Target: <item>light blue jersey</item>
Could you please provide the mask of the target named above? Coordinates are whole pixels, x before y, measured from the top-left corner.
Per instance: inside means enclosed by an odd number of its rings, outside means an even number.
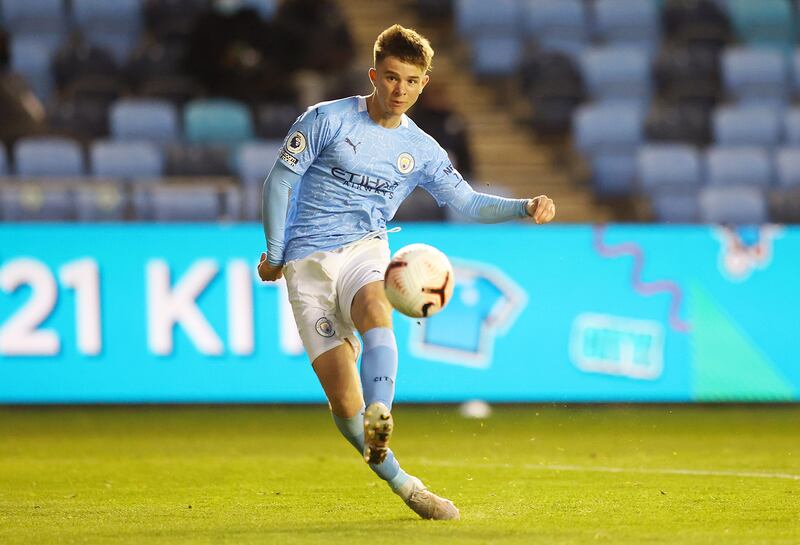
[[[308,109],[292,126],[281,150],[275,170],[282,165],[301,177],[299,183],[291,182],[293,191],[282,239],[279,233],[268,233],[270,262],[277,263],[303,258],[315,252],[335,249],[362,238],[370,233],[383,231],[404,199],[418,186],[424,187],[441,205],[448,203],[465,212],[484,221],[498,221],[525,216],[524,200],[512,200],[475,193],[452,165],[445,150],[404,114],[398,127],[392,129],[384,128],[372,120],[367,110],[367,97],[357,96],[319,104]],[[266,216],[284,213],[265,198],[265,230],[270,231]],[[276,222],[272,232],[284,227]],[[476,204],[475,196],[485,197]]]

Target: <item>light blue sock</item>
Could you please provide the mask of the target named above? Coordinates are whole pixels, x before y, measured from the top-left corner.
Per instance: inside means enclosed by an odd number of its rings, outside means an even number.
[[[398,366],[397,344],[392,328],[376,327],[365,332],[362,336],[364,344],[364,350],[361,363],[360,373],[365,402],[367,406],[374,402],[379,401],[383,403],[391,410],[395,389],[395,382]]]
[[[387,482],[393,491],[397,491],[408,479],[409,475],[401,469],[399,463],[395,458],[390,448],[383,463],[379,464],[369,464],[369,466],[379,477]],[[364,443],[363,416],[363,411],[350,418],[341,418],[334,414],[333,418],[337,427],[342,435],[356,448],[360,455],[363,454]]]

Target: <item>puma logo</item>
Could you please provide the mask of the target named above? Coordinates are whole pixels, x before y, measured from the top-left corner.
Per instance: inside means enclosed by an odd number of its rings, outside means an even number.
[[[349,139],[349,137],[345,139],[345,142],[353,148],[354,154],[358,153],[357,152],[357,148],[362,142],[355,144]]]

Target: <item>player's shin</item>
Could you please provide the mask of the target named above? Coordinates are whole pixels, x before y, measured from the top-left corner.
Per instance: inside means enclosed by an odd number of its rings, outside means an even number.
[[[364,347],[360,372],[365,402],[367,406],[375,402],[382,402],[390,411],[393,403],[398,363],[398,358],[396,341],[392,329],[383,327],[376,327],[365,332],[362,336]]]

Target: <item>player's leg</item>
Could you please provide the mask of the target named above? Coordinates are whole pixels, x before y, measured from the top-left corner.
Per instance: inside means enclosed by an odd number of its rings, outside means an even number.
[[[375,281],[362,286],[357,292],[353,300],[350,311],[353,322],[361,335],[364,345],[360,374],[366,406],[365,415],[365,460],[374,463],[380,463],[388,450],[388,444],[393,428],[393,419],[391,414],[398,364],[396,340],[392,328],[392,308],[385,296],[382,281]]]
[[[340,432],[361,454],[364,450],[364,405],[358,372],[355,362],[356,354],[351,344],[347,340],[343,344],[320,355],[313,362],[312,366],[328,398],[335,423]],[[409,480],[409,476],[401,469],[392,452],[388,448],[383,463],[371,463],[370,467],[379,477],[387,482],[393,490],[397,490]]]

